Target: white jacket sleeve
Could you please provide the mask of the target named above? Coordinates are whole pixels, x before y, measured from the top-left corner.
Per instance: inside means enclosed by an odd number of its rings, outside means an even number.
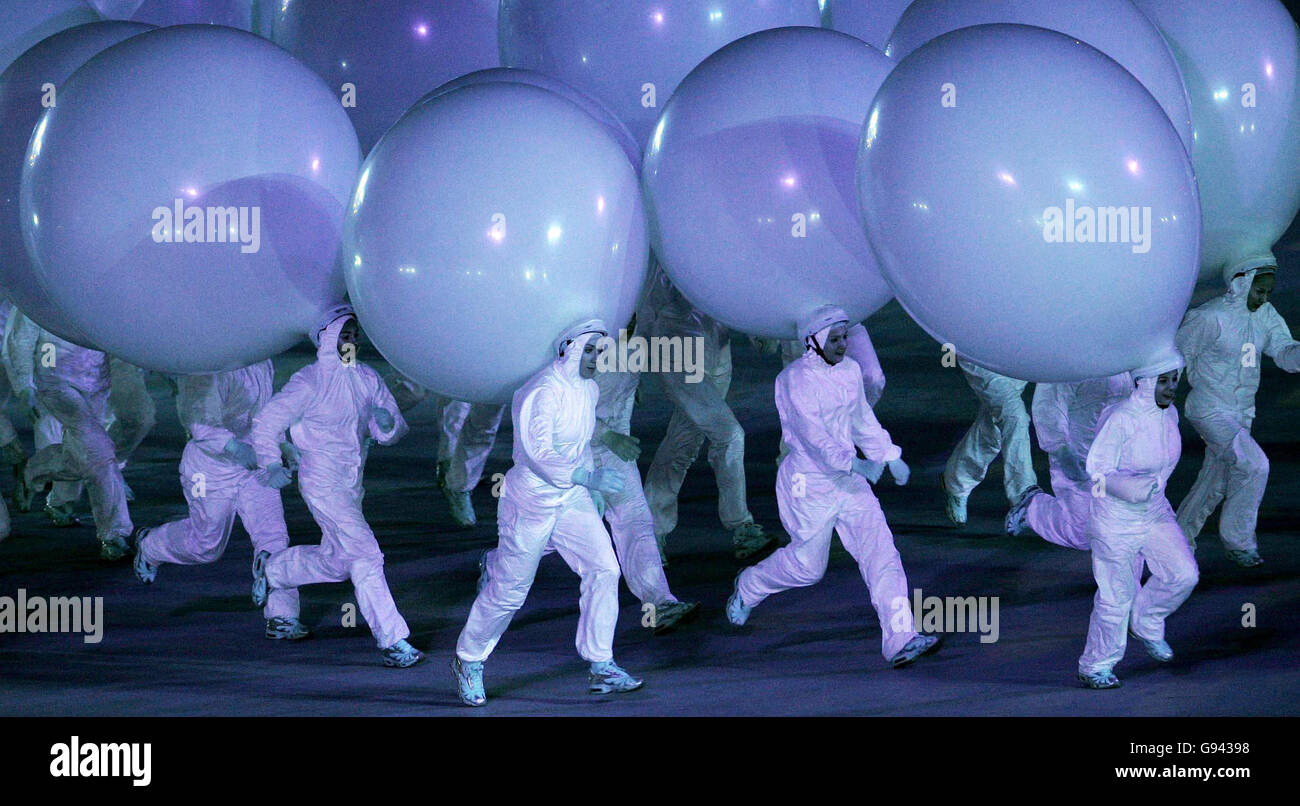
[[[1265,354],[1272,358],[1279,368],[1290,373],[1300,372],[1300,343],[1293,338],[1289,327],[1281,315],[1270,304],[1267,316]]]
[[[515,423],[515,428],[521,430],[520,437],[526,466],[534,473],[553,486],[562,489],[572,488],[572,475],[582,464],[575,464],[554,450],[553,441],[559,413],[559,402],[553,389],[542,386],[529,393],[520,407],[520,422]],[[587,445],[585,455],[590,451]]]
[[[40,333],[40,328],[26,316],[15,310],[7,327],[7,336],[4,347],[6,368],[10,373],[9,379],[11,387],[17,392],[35,388],[34,373],[36,348]]]
[[[392,445],[401,439],[408,431],[408,426],[393,395],[383,380],[378,374],[374,373],[373,377],[375,388],[370,404],[387,410],[393,417],[394,425],[388,433],[380,429],[373,416],[368,416],[368,430],[371,437],[381,445]]]
[[[293,375],[283,388],[270,399],[255,416],[248,438],[256,453],[259,466],[264,468],[281,462],[280,444],[287,429],[301,418],[315,394],[316,365],[309,365]]]
[[[859,386],[856,405],[851,424],[853,441],[867,459],[878,462],[888,462],[901,458],[902,453],[901,448],[894,444],[889,434],[880,424],[865,396],[865,391]]]
[[[882,396],[887,381],[877,355],[868,333],[862,324],[857,324],[848,330],[846,354],[860,366],[864,391],[868,404],[874,409]]]
[[[204,451],[213,455],[221,453],[230,439],[234,438],[234,434],[224,426],[222,398],[222,376],[210,374],[184,377],[180,380],[184,387],[183,392],[178,398],[178,406],[183,405],[186,410],[179,413],[183,423],[189,432],[191,439]]]
[[[1103,477],[1104,493],[1131,503],[1140,503],[1149,499],[1155,477],[1138,475],[1128,471],[1122,467],[1123,447],[1133,438],[1135,430],[1130,419],[1122,414],[1117,413],[1112,416],[1105,416],[1087,456],[1086,469],[1090,478]]]
[[[1063,399],[1062,391],[1065,385],[1041,383],[1036,385],[1031,404],[1032,419],[1041,449],[1050,455],[1067,448],[1070,426],[1068,408]]]
[[[1201,356],[1218,338],[1220,330],[1216,317],[1206,312],[1197,309],[1189,312],[1185,317],[1176,334],[1175,340],[1177,348],[1183,355],[1187,364],[1186,373],[1189,377],[1197,376],[1195,368]]]

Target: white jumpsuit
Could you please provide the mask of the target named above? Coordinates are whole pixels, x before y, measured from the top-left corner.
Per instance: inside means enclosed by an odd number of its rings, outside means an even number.
[[[1270,302],[1251,313],[1245,304],[1255,271],[1232,281],[1229,292],[1189,312],[1178,332],[1177,345],[1186,357],[1191,390],[1186,401],[1186,416],[1206,444],[1205,458],[1197,479],[1178,508],[1178,520],[1189,540],[1195,540],[1209,516],[1222,501],[1219,530],[1225,548],[1231,551],[1253,551],[1257,548],[1256,523],[1269,472],[1268,458],[1251,435],[1262,357],[1268,355],[1285,372],[1300,372],[1300,343],[1293,339],[1288,325]]]
[[[435,395],[435,416],[438,421],[440,437],[436,462],[447,469],[443,484],[454,492],[470,492],[478,485],[495,441],[506,407],[502,405],[474,404]],[[398,374],[390,385],[400,408],[404,412],[424,401],[430,394],[427,389],[413,381]]]
[[[999,453],[1003,455],[1004,491],[1009,502],[1015,503],[1023,493],[1037,482],[1032,463],[1029,432],[1030,419],[1022,397],[1027,382],[1001,376],[958,357],[958,364],[979,401],[979,411],[975,421],[962,438],[949,458],[943,477],[945,489],[951,494],[965,499],[983,479],[989,466]]]
[[[248,532],[255,553],[264,550],[274,553],[287,549],[289,542],[280,491],[260,483],[256,472],[242,466],[223,450],[231,439],[246,441],[256,413],[272,398],[274,370],[271,360],[228,372],[178,377],[177,412],[189,435],[180,465],[180,481],[189,509],[189,517],[152,528],[139,541],[138,549],[150,565],[169,563],[187,565],[212,563],[224,555],[237,515]],[[300,610],[297,589],[271,589],[264,612],[265,618],[297,618]]]
[[[620,459],[598,437],[606,430],[630,436],[631,419],[640,378],[635,372],[597,372],[595,377],[599,390],[599,399],[596,410],[597,423],[592,448],[594,467],[620,475],[623,481],[622,492],[603,495],[606,504],[604,516],[610,527],[610,533],[628,589],[643,603],[661,605],[678,601],[671,592],[664,572],[656,538],[653,519],[643,489],[637,462]]]
[[[861,369],[864,392],[869,405],[874,409],[883,395],[886,384],[886,379],[878,357],[865,326],[860,323],[848,328],[847,335],[846,357],[853,359]],[[787,365],[802,356],[807,349],[800,340],[792,340],[781,341],[781,350],[783,365]]]
[[[108,399],[111,375],[108,356],[101,352],[80,347],[42,330],[36,346],[37,359],[34,374],[37,400],[42,408],[57,418],[62,427],[63,444],[46,446],[35,453],[26,466],[26,482],[38,491],[52,481],[86,481],[98,538],[101,543],[127,540],[133,531],[126,499],[126,488],[113,442],[103,424],[108,418]]]
[[[811,349],[781,372],[776,381],[776,401],[784,442],[790,449],[778,470],[776,491],[782,523],[792,541],[738,576],[737,589],[743,604],[752,608],[773,593],[818,582],[827,568],[832,532],[837,532],[847,551],[856,559],[882,630],[882,654],[889,660],[915,636],[906,576],[884,515],[867,479],[851,472],[856,446],[869,460],[884,463],[900,458],[901,452],[878,422],[865,397],[859,365],[847,357],[833,367]]]
[[[42,329],[19,311],[15,309],[5,326],[3,362],[13,390],[15,394],[29,389],[35,395],[35,364],[38,359],[36,352]],[[58,420],[47,412],[36,400],[37,420],[33,427],[34,447],[37,452],[52,446],[55,453],[63,440],[63,429]],[[62,508],[80,499],[83,491],[82,481],[54,481],[45,501],[52,506]],[[40,357],[48,360],[51,354]]]
[[[729,330],[694,308],[662,275],[656,278],[655,316],[649,330],[655,338],[695,339],[703,350],[694,352],[705,375],[697,382],[688,382],[688,373],[663,371],[659,374],[665,394],[675,406],[669,424],[646,475],[644,492],[654,518],[656,535],[661,538],[675,530],[678,516],[678,498],[684,479],[706,439],[709,443],[708,460],[716,476],[719,518],[729,531],[754,520],[747,505],[744,457],[744,431],[725,400],[733,377]]]
[[[124,466],[130,456],[143,441],[156,423],[156,406],[147,389],[146,371],[115,357],[109,356],[110,386],[108,405],[111,422],[108,426],[108,433],[113,442],[118,463]]]
[[[581,356],[586,342],[598,336],[591,333],[581,336],[559,358],[528,381],[512,398],[514,464],[506,475],[498,508],[499,543],[488,559],[489,579],[472,604],[467,622],[458,639],[456,653],[462,662],[482,662],[490,655],[528,594],[540,560],[549,546],[555,549],[581,578],[576,646],[580,656],[590,662],[610,661],[618,612],[619,566],[611,541],[587,488],[571,481],[577,469],[594,470],[591,443],[595,425],[598,388],[595,381],[580,377]]]
[[[1102,411],[1109,406],[1128,398],[1134,388],[1131,374],[1126,372],[1105,378],[1091,379],[1075,383],[1036,384],[1032,400],[1032,417],[1040,447],[1048,454],[1052,494],[1037,495],[1030,500],[1026,515],[1028,524],[1039,536],[1056,545],[1082,550],[1089,549],[1088,528],[1092,498],[1093,480],[1089,478],[1085,465],[1088,451],[1093,441]]]
[[[321,334],[316,361],[295,373],[284,387],[257,413],[249,436],[262,468],[281,463],[281,443],[287,428],[301,454],[298,489],[322,532],[321,544],[293,546],[271,556],[266,565],[266,579],[272,591],[316,583],[352,580],[359,609],[382,650],[408,637],[409,627],[398,611],[384,575],[384,556],[362,512],[363,474],[369,439],[390,446],[404,435],[408,428],[387,386],[373,369],[360,362],[343,363],[338,352],[338,337],[348,317],[341,317],[327,326]],[[392,429],[384,433],[369,411],[373,405],[387,410],[393,417]]]
[[[1165,486],[1182,452],[1177,410],[1173,405],[1161,410],[1154,401],[1155,378],[1141,378],[1132,396],[1104,411],[1085,465],[1089,475],[1103,477],[1105,494],[1093,500],[1090,528],[1093,570],[1097,585],[1085,649],[1077,664],[1081,675],[1110,671],[1124,656],[1128,629],[1150,642],[1164,639],[1165,619],[1187,599],[1199,579],[1197,565],[1165,494]],[[1140,585],[1133,571],[1139,558],[1144,559],[1152,574],[1145,585]]]
[[[440,439],[438,457],[439,463],[446,462],[446,473],[442,484],[452,492],[470,492],[478,485],[495,441],[505,410],[505,405],[474,404],[462,401],[443,399],[440,419]]]

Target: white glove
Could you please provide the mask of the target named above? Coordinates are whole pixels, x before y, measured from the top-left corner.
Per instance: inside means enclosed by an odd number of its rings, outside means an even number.
[[[276,463],[266,468],[265,475],[265,479],[261,482],[266,486],[271,487],[278,490],[288,486],[292,481],[292,474],[287,468],[280,464]]]
[[[885,465],[881,463],[871,460],[854,457],[851,472],[859,475],[865,478],[872,484],[878,482],[883,472]]]
[[[572,481],[591,490],[604,494],[615,494],[621,492],[624,486],[621,476],[603,469],[599,469],[591,473],[584,468],[580,468],[573,473]]]
[[[236,463],[249,470],[256,470],[258,466],[256,455],[251,446],[232,437],[223,448],[223,453]]]
[[[906,485],[910,477],[910,467],[900,458],[888,462],[888,466],[896,485],[901,486]]]

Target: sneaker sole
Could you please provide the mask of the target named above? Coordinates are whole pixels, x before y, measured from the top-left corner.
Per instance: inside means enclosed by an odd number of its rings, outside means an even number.
[[[1083,678],[1079,678],[1079,682],[1083,688],[1097,691],[1118,689],[1122,686],[1122,682],[1117,679],[1114,685],[1107,685],[1103,686],[1099,685],[1095,685]]]
[[[930,646],[919,653],[898,661],[891,661],[891,668],[897,669],[905,667],[913,663],[920,658],[933,653],[937,651],[942,644],[942,639],[935,642]]]
[[[385,657],[383,663],[385,667],[394,668],[408,668],[417,664],[425,657],[421,654],[413,659],[398,661]]]
[[[643,687],[645,681],[640,681],[635,686],[623,688],[606,685],[589,686],[588,692],[594,695],[616,693],[627,693],[638,690]]]
[[[309,630],[301,634],[288,634],[265,632],[263,636],[269,640],[282,640],[293,641],[304,640],[312,637],[313,633]]]

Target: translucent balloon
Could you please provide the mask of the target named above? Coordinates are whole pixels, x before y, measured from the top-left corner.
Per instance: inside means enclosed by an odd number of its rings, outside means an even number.
[[[167,26],[183,24],[218,24],[252,32],[254,24],[253,13],[254,0],[90,0],[104,18],[148,23],[157,26]]]
[[[1296,78],[1300,51],[1296,25],[1285,7],[1276,0],[1139,0],[1138,6],[1148,14],[1171,43],[1189,93],[1195,136],[1192,156],[1200,188],[1203,227],[1201,277],[1217,286],[1224,266],[1267,250],[1282,236],[1300,208],[1300,81]]]
[[[462,88],[417,105],[392,128],[365,161],[344,232],[344,265],[349,293],[369,338],[396,369],[435,391],[453,398],[478,402],[503,402],[552,357],[551,343],[567,326],[597,315],[614,327],[629,320],[645,276],[648,250],[644,212],[635,172],[607,129],[565,98],[526,84],[495,82]]]
[[[858,156],[858,187],[866,230],[893,291],[908,313],[937,340],[990,370],[1029,381],[1060,382],[1104,376],[1148,365],[1172,352],[1174,336],[1195,286],[1200,220],[1191,162],[1162,108],[1132,75],[1095,49],[1054,31],[1018,25],[988,25],[961,29],[924,44],[896,66],[873,101]],[[955,102],[946,104],[944,83],[956,82]]]
[[[627,125],[640,146],[645,149],[660,112],[682,79],[704,58],[728,43],[756,31],[783,26],[819,26],[820,18],[819,0],[617,0],[569,0],[562,4],[540,0],[502,0],[500,34],[501,59],[504,66],[531,69],[559,78],[605,103]]]
[[[605,106],[596,99],[564,82],[535,71],[512,68],[490,68],[465,75],[448,82],[421,99],[419,103],[467,86],[496,82],[519,83],[538,87],[558,94],[577,105],[603,125],[624,150],[636,171],[641,172],[642,151],[626,126]]]
[[[696,307],[734,330],[772,338],[795,338],[796,320],[819,305],[838,304],[856,319],[864,319],[892,298],[860,224],[854,179],[858,138],[872,100],[894,63],[859,39],[825,29],[801,27],[763,31],[726,46],[699,65],[681,84],[664,111],[645,161],[643,180],[650,215],[653,250],[674,284]]]
[[[44,113],[31,140],[21,188],[21,214],[28,251],[55,303],[99,347],[141,367],[175,373],[211,372],[244,366],[289,348],[313,326],[322,311],[342,299],[344,286],[337,260],[341,224],[361,160],[354,133],[336,97],[310,70],[264,38],[222,26],[191,25],[163,28],[137,35],[98,54],[63,83],[57,105]],[[182,75],[175,104],[159,102],[160,80]]]
[[[1012,23],[1037,26],[1072,36],[1105,53],[1134,75],[1162,106],[1177,130],[1185,148],[1190,151],[1192,146],[1192,127],[1187,94],[1176,62],[1159,31],[1130,0],[982,0],[974,3],[961,0],[915,0],[899,20],[886,51],[892,59],[901,60],[921,45],[944,33],[968,26],[991,23]],[[959,77],[949,79],[960,86]]]
[[[364,151],[368,152],[388,128],[419,98],[448,80],[473,71],[498,66],[497,39],[497,0],[286,0],[274,23],[273,40],[314,69],[345,102]]]
[[[146,24],[113,21],[91,23],[66,30],[45,39],[22,55],[0,75],[0,119],[6,122],[0,130],[0,290],[26,315],[42,327],[74,343],[90,346],[91,342],[52,301],[32,266],[23,243],[19,207],[19,193],[24,162],[32,131],[49,101],[57,101],[57,88],[77,69],[102,50],[154,27]],[[46,84],[55,87],[54,95],[45,90]]]
[[[825,0],[823,19],[824,26],[854,36],[883,51],[896,24],[912,0]]]
[[[0,0],[0,72],[5,69],[24,52],[42,40],[60,31],[79,25],[100,21],[100,15],[85,0]]]

